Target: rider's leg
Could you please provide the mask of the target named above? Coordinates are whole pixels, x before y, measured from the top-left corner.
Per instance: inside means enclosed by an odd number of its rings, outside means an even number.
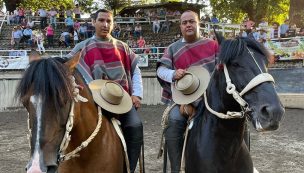
[[[123,115],[119,116],[119,120],[121,121],[121,125],[124,136],[126,141],[127,147],[127,151],[130,164],[130,168],[131,172],[134,172],[138,161],[143,141],[143,128],[142,123],[135,108],[133,107],[129,112]]]
[[[187,122],[186,118],[181,115],[179,109],[179,105],[175,105],[172,109],[169,114],[168,122],[168,126],[165,131],[165,138],[171,167],[171,172],[174,173],[178,173],[180,170],[182,152],[184,137],[183,135],[187,124]]]

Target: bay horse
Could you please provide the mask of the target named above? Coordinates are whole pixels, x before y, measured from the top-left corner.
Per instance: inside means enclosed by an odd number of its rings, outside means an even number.
[[[253,163],[250,155],[249,150],[244,141],[244,133],[246,125],[246,117],[251,120],[256,131],[269,131],[277,129],[285,111],[276,92],[274,85],[274,81],[271,75],[267,73],[268,54],[264,47],[257,42],[247,38],[239,38],[226,40],[222,37],[218,37],[221,49],[219,57],[216,67],[212,73],[210,82],[208,87],[192,121],[188,121],[188,139],[187,137],[184,159],[184,170],[188,173],[253,173]]]
[[[50,58],[33,61],[25,72],[16,91],[16,95],[20,100],[28,112],[28,123],[30,132],[29,136],[30,140],[30,158],[26,168],[27,173],[54,173],[58,171],[60,173],[86,173],[90,172],[99,173],[121,173],[125,172],[125,161],[123,149],[121,142],[110,121],[101,113],[101,109],[94,103],[90,90],[76,67],[80,57],[79,53],[67,62],[59,62],[60,58]]]

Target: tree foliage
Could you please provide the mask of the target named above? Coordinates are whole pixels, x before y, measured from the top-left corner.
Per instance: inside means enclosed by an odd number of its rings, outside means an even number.
[[[30,8],[32,11],[36,11],[40,8],[43,8],[47,10],[52,9],[50,8],[54,7],[58,9],[62,6],[67,9],[69,8],[73,8],[74,7],[74,3],[73,0],[55,0],[57,1],[51,0],[3,0],[5,3],[7,10],[8,11],[12,11],[16,9],[16,7],[21,6],[26,8]],[[93,8],[92,6],[93,2],[93,0],[80,0],[78,4],[84,12],[91,12]],[[0,0],[1,3],[2,0]]]
[[[299,27],[304,27],[304,0],[290,0],[290,7],[289,14],[290,20],[290,24],[296,24],[298,28]]]
[[[220,18],[226,18],[232,21],[232,22],[236,22],[240,23],[245,16],[249,17],[252,20],[259,22],[263,19],[269,22],[273,22],[276,21],[281,23],[286,18],[288,14],[289,4],[289,0],[210,0],[210,3],[213,9],[213,13],[217,15]]]

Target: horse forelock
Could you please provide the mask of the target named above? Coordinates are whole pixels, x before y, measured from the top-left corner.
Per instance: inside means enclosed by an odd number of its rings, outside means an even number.
[[[43,59],[31,62],[30,66],[28,68],[25,72],[17,88],[16,93],[16,97],[20,99],[22,102],[29,99],[29,97],[33,95],[40,96],[44,103],[52,103],[57,111],[59,111],[61,106],[65,104],[73,98],[73,89],[70,78],[70,73],[68,69],[60,62],[52,58]]]

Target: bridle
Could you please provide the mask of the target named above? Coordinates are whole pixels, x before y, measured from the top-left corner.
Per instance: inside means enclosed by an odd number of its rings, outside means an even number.
[[[66,154],[65,155],[65,150],[66,150],[71,139],[71,137],[70,133],[72,130],[74,122],[74,110],[75,102],[87,102],[88,100],[84,97],[83,97],[79,94],[79,90],[80,86],[76,84],[74,76],[71,76],[72,83],[73,87],[73,93],[74,97],[71,104],[69,116],[66,124],[66,128],[64,136],[61,143],[58,155],[59,155],[58,161],[59,163],[65,161],[69,160],[75,157],[79,157],[79,152],[86,147],[87,147],[90,142],[95,138],[99,131],[101,127],[102,121],[102,114],[101,109],[98,105],[98,121],[95,129],[89,137],[84,141],[76,148],[72,151]],[[28,128],[30,133],[29,138],[30,140],[31,136],[31,129],[29,123],[29,117],[28,120]]]
[[[223,64],[227,87],[226,86],[226,91],[227,93],[232,95],[234,99],[238,102],[242,109],[242,111],[240,112],[235,112],[227,111],[227,113],[226,114],[214,111],[209,105],[207,99],[207,95],[205,91],[204,96],[204,100],[206,107],[210,112],[218,117],[223,119],[242,118],[249,112],[251,112],[251,109],[249,105],[242,97],[243,95],[255,87],[265,82],[274,82],[274,80],[272,76],[268,73],[263,72],[261,68],[257,62],[254,56],[252,51],[247,47],[246,47],[252,58],[259,69],[260,70],[260,74],[259,74],[252,79],[245,87],[241,92],[237,91],[235,86],[232,82],[230,78],[228,70],[226,66],[226,64]]]

